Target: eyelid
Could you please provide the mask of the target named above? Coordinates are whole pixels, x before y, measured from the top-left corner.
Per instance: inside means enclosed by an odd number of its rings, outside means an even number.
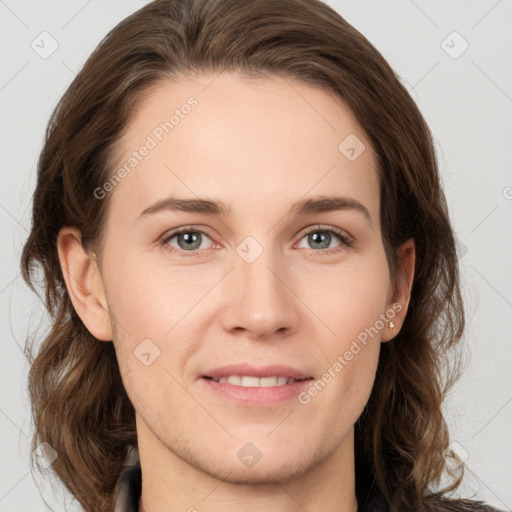
[[[301,240],[305,236],[312,232],[318,231],[323,232],[331,232],[339,236],[345,243],[350,244],[354,243],[354,238],[346,231],[340,228],[334,226],[321,224],[313,224],[313,225],[306,227],[301,234]]]
[[[185,225],[171,230],[164,234],[159,243],[171,252],[180,254],[184,254],[187,256],[193,256],[205,251],[205,249],[199,249],[192,251],[185,251],[168,245],[169,241],[177,235],[184,233],[191,232],[195,232],[203,234],[207,236],[211,239],[214,244],[216,243],[213,239],[213,237],[208,233],[208,229],[204,227],[200,227],[196,225]]]
[[[340,245],[335,247],[318,250],[312,249],[305,249],[309,252],[319,256],[320,257],[324,256],[327,257],[334,254],[340,254],[346,250],[354,247],[355,240],[349,233],[342,229],[329,225],[315,224],[307,227],[300,235],[299,240],[296,244],[300,243],[303,238],[309,234],[315,232],[326,232],[333,233],[340,241]]]
[[[185,232],[199,232],[205,234],[211,238],[211,235],[207,232],[209,231],[207,227],[196,225],[185,225],[175,228],[174,228],[164,234],[162,238],[164,242],[168,241],[169,239],[178,234]]]

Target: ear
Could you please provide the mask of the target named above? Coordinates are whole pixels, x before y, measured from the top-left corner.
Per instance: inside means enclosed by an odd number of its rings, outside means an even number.
[[[415,244],[413,239],[409,239],[401,245],[397,251],[399,267],[397,279],[397,283],[391,283],[394,291],[393,296],[387,306],[385,314],[388,320],[381,334],[381,341],[386,342],[391,340],[397,335],[401,328],[405,319],[409,304],[411,291],[413,282],[416,256]],[[394,327],[389,327],[392,320]]]
[[[106,341],[112,341],[112,331],[102,279],[94,256],[85,251],[81,243],[81,232],[77,228],[65,227],[59,231],[57,242],[58,253],[61,267],[67,290],[75,310],[90,333],[99,340]]]

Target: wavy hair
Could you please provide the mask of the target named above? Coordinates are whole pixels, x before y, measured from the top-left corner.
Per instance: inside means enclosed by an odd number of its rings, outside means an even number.
[[[285,76],[320,86],[350,107],[371,143],[377,157],[381,199],[381,225],[383,244],[394,284],[400,277],[396,249],[410,237],[416,244],[416,266],[408,313],[400,333],[390,342],[382,344],[375,381],[369,400],[355,426],[356,492],[358,503],[364,503],[372,486],[377,486],[391,511],[414,510],[418,511],[473,510],[474,500],[450,500],[446,494],[458,488],[463,479],[463,465],[454,470],[445,459],[450,439],[441,407],[447,393],[461,375],[460,357],[448,357],[460,347],[464,318],[455,241],[440,178],[432,135],[415,102],[385,59],[371,43],[334,10],[318,0],[154,0],[120,22],[97,46],[56,106],[49,120],[37,170],[37,184],[33,198],[32,225],[20,259],[24,281],[37,293],[35,270],[42,270],[45,304],[52,320],[52,328],[37,348],[27,341],[25,350],[30,363],[29,388],[34,426],[33,449],[45,441],[59,454],[51,467],[57,476],[87,511],[111,512],[114,508],[116,483],[132,446],[137,447],[134,408],[125,392],[112,343],[98,342],[86,328],[72,306],[65,284],[57,252],[57,235],[63,226],[76,226],[81,230],[84,249],[100,251],[109,199],[97,201],[93,192],[112,176],[118,142],[142,99],[157,83],[196,73],[237,72],[246,76]],[[445,469],[452,483],[439,489]]]

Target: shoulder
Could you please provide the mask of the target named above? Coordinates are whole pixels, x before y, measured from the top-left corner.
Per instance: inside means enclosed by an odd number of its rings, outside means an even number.
[[[428,511],[451,512],[503,512],[505,511],[492,507],[481,500],[461,499],[453,499],[438,495],[432,495],[425,498],[426,507]]]
[[[482,501],[466,499],[453,499],[437,494],[425,496],[424,501],[424,512],[506,512],[503,510],[491,507]],[[391,512],[381,492],[377,489],[373,488],[369,494],[367,499],[360,509],[360,512]],[[396,512],[409,512],[411,511],[401,510]]]

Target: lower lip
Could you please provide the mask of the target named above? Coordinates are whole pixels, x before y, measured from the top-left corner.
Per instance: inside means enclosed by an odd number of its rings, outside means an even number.
[[[246,387],[234,385],[227,383],[222,383],[202,377],[201,380],[207,388],[221,396],[238,402],[242,405],[263,406],[276,405],[296,397],[305,388],[310,385],[312,379],[293,382],[278,386],[266,387]]]

